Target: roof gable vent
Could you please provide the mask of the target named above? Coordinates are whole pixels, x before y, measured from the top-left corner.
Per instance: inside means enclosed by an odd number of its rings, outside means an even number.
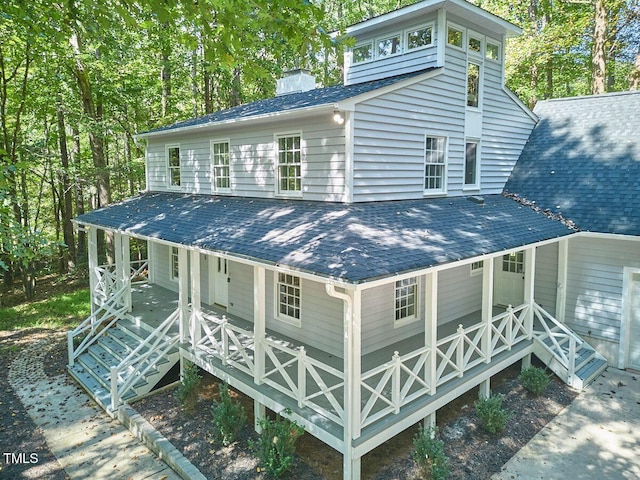
[[[297,69],[285,73],[284,77],[277,80],[276,93],[277,96],[285,95],[295,93],[305,92],[316,88],[315,76],[311,75],[309,70],[301,69]]]

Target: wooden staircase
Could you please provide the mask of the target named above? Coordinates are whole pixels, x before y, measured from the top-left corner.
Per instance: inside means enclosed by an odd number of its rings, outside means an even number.
[[[585,341],[565,325],[560,323],[540,306],[534,305],[533,353],[543,362],[560,378],[571,387],[582,390],[606,369],[607,365],[606,359]]]
[[[96,336],[94,341],[68,365],[69,373],[107,413],[113,415],[121,403],[133,400],[151,391],[164,376],[179,360],[177,326],[170,324],[174,319],[172,314],[159,328],[152,332],[138,326],[130,319],[122,318]]]

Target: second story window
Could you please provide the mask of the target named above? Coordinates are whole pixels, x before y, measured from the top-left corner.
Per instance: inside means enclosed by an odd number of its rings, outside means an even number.
[[[373,50],[372,43],[365,43],[367,44],[358,45],[352,49],[352,63],[359,63],[371,60],[373,59]]]
[[[215,191],[228,190],[230,187],[230,164],[229,141],[214,141],[211,145],[211,149],[214,189]]]
[[[425,147],[425,182],[424,187],[425,193],[444,193],[445,189],[446,153],[446,137],[426,136]]]
[[[377,41],[377,57],[379,58],[396,54],[401,52],[401,38],[400,33],[391,37],[381,39]]]
[[[464,47],[464,32],[462,28],[457,28],[453,26],[449,25],[447,31],[447,44],[457,47],[462,48]]]
[[[500,62],[500,45],[491,41],[487,40],[486,45],[485,53],[485,57],[490,60],[496,61]]]
[[[277,190],[279,194],[301,194],[302,190],[302,166],[301,135],[288,135],[286,136],[280,136],[276,137],[277,156]]]
[[[168,173],[168,186],[175,188],[181,186],[181,171],[180,148],[179,146],[168,146],[167,149]]]
[[[478,187],[478,142],[474,141],[467,141],[465,152],[464,175],[464,187]]]
[[[423,27],[409,30],[406,34],[407,50],[411,50],[427,46],[432,45],[433,41],[433,28],[434,27],[430,26]]]
[[[480,86],[480,65],[472,62],[468,62],[467,77],[467,107],[479,108]]]

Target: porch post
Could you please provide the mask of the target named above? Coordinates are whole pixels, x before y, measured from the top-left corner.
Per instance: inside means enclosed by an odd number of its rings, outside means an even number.
[[[266,311],[265,306],[266,302],[265,271],[265,267],[253,266],[253,299],[254,321],[254,383],[258,385],[262,384],[265,368],[265,356],[264,343],[266,327]],[[257,400],[254,400],[254,427],[256,432],[260,433],[260,420],[266,416],[266,407]]]
[[[123,299],[129,313],[132,309],[131,275],[130,245],[130,236],[121,235],[121,246],[120,263],[122,264],[121,269],[121,278],[122,284],[128,286]]]
[[[200,325],[201,317],[201,283],[200,254],[198,251],[192,250],[190,253],[191,262],[190,263],[191,295],[191,302],[192,308],[190,318],[190,337],[192,348],[195,350],[198,343],[201,337],[201,329]]]
[[[425,364],[425,379],[429,386],[430,390],[430,395],[434,395],[436,391],[437,351],[437,331],[438,327],[437,322],[438,294],[438,272],[435,271],[426,275],[425,284],[425,343],[430,349],[428,360]]]
[[[178,246],[178,283],[179,289],[178,306],[180,310],[179,324],[180,342],[185,342],[187,341],[189,325],[189,294],[188,287],[189,283],[188,272],[188,253],[186,249]]]
[[[119,233],[114,233],[114,252],[115,274],[115,287],[116,291],[120,290],[124,285],[124,278],[122,256],[122,240],[123,236]]]
[[[534,316],[533,307],[534,301],[535,275],[536,247],[531,247],[525,251],[524,267],[525,271],[524,294],[524,300],[528,307],[526,314],[526,329],[528,333],[528,338],[533,339],[533,320]]]
[[[345,328],[344,343],[344,369],[345,391],[344,409],[345,413],[344,438],[345,447],[343,465],[343,479],[359,480],[361,473],[361,458],[355,455],[353,444],[353,440],[359,438],[361,433],[360,417],[361,405],[361,290],[354,290],[351,295],[351,309],[349,309],[349,302],[345,302],[346,308],[344,314]]]
[[[98,281],[96,270],[98,266],[97,237],[97,228],[93,227],[89,227],[88,244],[88,260],[89,278],[91,305],[91,314],[95,313],[96,306],[95,301],[95,292]]]
[[[483,262],[482,300],[482,321],[485,326],[484,334],[482,344],[482,349],[486,364],[491,362],[492,323],[493,317],[493,298],[494,276],[494,258],[486,258]]]
[[[558,243],[558,259],[557,263],[558,267],[557,280],[557,289],[555,313],[555,318],[564,324],[565,319],[568,273],[568,255],[569,239],[563,238]]]

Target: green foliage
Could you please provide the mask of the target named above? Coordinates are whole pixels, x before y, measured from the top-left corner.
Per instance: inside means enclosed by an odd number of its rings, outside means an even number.
[[[177,389],[177,393],[178,399],[183,410],[187,412],[193,412],[195,408],[197,401],[202,378],[196,365],[190,362],[186,362],[184,366],[181,381]]]
[[[448,478],[450,474],[450,469],[449,460],[444,451],[444,442],[437,437],[438,432],[436,427],[423,428],[421,425],[420,429],[414,438],[413,443],[414,448],[413,453],[413,457],[420,468],[423,478],[430,480],[442,480]]]
[[[264,418],[259,421],[261,432],[256,442],[249,441],[250,447],[259,460],[260,466],[269,476],[276,477],[280,476],[290,469],[293,464],[295,449],[295,441],[305,432],[302,428],[294,422],[280,416],[276,416],[274,420],[268,418]],[[285,410],[286,415],[291,411]]]
[[[513,412],[509,411],[501,406],[505,395],[497,395],[486,398],[481,398],[474,403],[474,407],[484,429],[490,433],[496,434],[503,431],[509,418],[513,415]]]
[[[543,393],[550,382],[550,376],[541,368],[533,366],[522,370],[518,378],[523,387],[528,391],[537,396]]]
[[[26,303],[11,307],[0,308],[0,330],[6,331],[11,330],[36,327],[45,328],[69,328],[90,315],[89,289],[81,289],[73,292],[56,295],[42,301]]]
[[[233,400],[229,394],[228,384],[219,383],[219,401],[215,401],[211,407],[214,437],[226,446],[232,444],[236,439],[238,434],[246,422],[247,418],[243,407],[240,403]]]

